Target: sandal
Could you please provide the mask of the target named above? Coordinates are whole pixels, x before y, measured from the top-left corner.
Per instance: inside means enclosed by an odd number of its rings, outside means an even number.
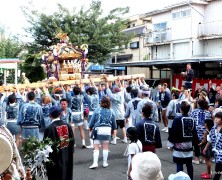
[[[212,176],[208,174],[204,174],[206,175],[201,175],[201,178],[204,179],[212,179]]]

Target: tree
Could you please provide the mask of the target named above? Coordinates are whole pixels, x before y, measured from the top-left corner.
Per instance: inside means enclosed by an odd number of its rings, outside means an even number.
[[[23,46],[16,37],[10,35],[6,35],[4,28],[0,28],[0,58],[17,58],[23,49]]]
[[[111,52],[118,52],[122,51],[125,44],[129,43],[132,37],[131,35],[126,35],[123,31],[127,26],[127,20],[123,20],[122,17],[124,14],[128,13],[129,8],[118,8],[111,11],[107,16],[103,16],[103,14],[100,1],[92,1],[89,9],[84,10],[83,6],[77,13],[75,10],[71,11],[64,7],[60,4],[58,4],[58,11],[53,13],[52,15],[48,15],[39,12],[35,10],[30,10],[27,8],[23,8],[25,14],[31,26],[25,30],[31,35],[34,40],[33,42],[29,44],[29,52],[36,53],[45,50],[49,49],[50,46],[56,44],[59,40],[55,38],[56,34],[59,32],[63,32],[68,33],[70,40],[73,44],[78,46],[82,44],[89,44],[89,52],[88,57],[90,62],[103,64],[109,58]]]
[[[28,78],[30,82],[36,82],[44,79],[45,77],[46,79],[46,75],[42,66],[42,60],[40,54],[25,54],[23,58],[25,59],[25,60],[22,65],[21,70],[26,73],[26,77]]]
[[[22,43],[15,37],[10,35],[11,34],[6,34],[5,29],[2,27],[0,27],[0,58],[19,58],[19,56],[22,51],[24,47]],[[7,77],[7,82],[10,83],[14,83],[14,70],[10,70],[9,77]],[[4,77],[3,73],[0,73],[0,78],[2,82]]]

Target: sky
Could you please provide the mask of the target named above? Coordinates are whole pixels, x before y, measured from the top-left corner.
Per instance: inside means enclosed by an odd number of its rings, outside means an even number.
[[[0,26],[4,26],[8,33],[15,34],[19,34],[21,39],[25,33],[23,28],[27,26],[27,22],[21,10],[21,6],[27,6],[29,1],[30,0],[5,0],[1,2],[0,21]],[[133,15],[145,13],[153,10],[160,9],[164,7],[180,1],[186,1],[184,0],[101,0],[102,4],[102,8],[105,14],[111,10],[118,7],[130,7],[130,11],[127,15],[128,18]],[[76,8],[78,10],[82,6],[88,8],[92,0],[32,0],[33,6],[35,9],[49,13],[56,11],[57,7],[57,3],[59,3],[66,7],[70,9]]]

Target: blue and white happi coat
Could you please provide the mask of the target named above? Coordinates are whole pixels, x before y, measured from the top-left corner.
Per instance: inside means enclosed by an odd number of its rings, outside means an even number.
[[[196,124],[197,133],[198,135],[199,141],[202,141],[203,139],[204,132],[205,130],[204,123],[205,119],[212,118],[212,115],[210,111],[208,111],[198,108],[199,109],[195,109],[191,112],[190,116],[195,120]]]
[[[72,117],[73,119],[72,112],[72,111],[69,107],[68,109],[67,107],[66,112],[65,114],[64,110],[61,114],[60,119],[68,123],[74,122],[73,121]]]
[[[73,97],[69,96],[68,99],[68,101],[70,101],[72,114],[72,122],[77,124],[82,122],[83,120],[83,103],[84,97],[83,93],[79,93],[81,94],[75,95],[75,93]]]
[[[212,146],[212,151],[214,152],[215,158],[216,163],[222,163],[222,128],[219,133],[218,131],[217,133],[217,126],[214,126],[211,130],[209,134],[207,139],[209,143],[210,142]]]
[[[152,113],[150,117],[151,117],[153,121],[157,121],[158,119],[158,111],[156,103],[151,100],[147,97],[147,98],[142,99],[138,104],[137,110],[136,119],[137,122],[141,120],[142,120],[142,109],[145,105],[146,104],[150,104],[152,107]]]
[[[93,112],[93,114],[89,123],[89,129],[93,129],[92,136],[91,138],[94,139],[99,140],[103,140],[107,141],[110,140],[111,136],[111,131],[117,129],[116,121],[115,118],[115,114],[113,110],[105,108],[99,107]]]
[[[18,125],[27,126],[33,126],[44,127],[44,120],[42,111],[42,107],[36,103],[34,102],[31,102],[23,104],[19,112],[18,120],[17,123]]]
[[[137,97],[135,98],[134,98],[131,100],[129,102],[126,107],[126,112],[124,117],[127,118],[129,118],[129,116],[132,120],[132,125],[135,126],[136,126],[137,121],[136,120],[137,110],[138,104],[142,99]]]
[[[47,128],[51,123],[51,118],[49,116],[49,110],[52,106],[52,103],[48,103],[50,104],[42,104],[42,109],[44,121],[44,128],[41,129],[41,131],[44,131],[46,127]]]
[[[89,110],[89,115],[88,120],[90,120],[94,110],[98,107],[99,107],[99,98],[98,91],[95,91],[98,93],[90,95],[88,95],[84,90],[83,94],[87,102]]]
[[[124,117],[125,112],[124,103],[124,96],[123,91],[121,91],[116,93],[112,93],[110,89],[107,89],[107,94],[111,101],[111,106],[115,114],[116,121],[117,120],[122,120],[126,119]]]

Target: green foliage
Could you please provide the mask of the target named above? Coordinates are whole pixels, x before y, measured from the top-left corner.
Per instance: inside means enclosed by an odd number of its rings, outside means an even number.
[[[0,58],[18,58],[24,47],[24,45],[20,42],[19,41],[16,37],[9,35],[11,34],[6,34],[6,32],[4,28],[2,27],[0,27]],[[7,78],[7,83],[14,83],[15,75],[15,71],[13,70],[9,70],[10,72],[8,77]],[[3,73],[0,73],[0,79],[3,83],[4,75]]]
[[[28,47],[30,53],[36,53],[41,51],[46,50],[52,45],[56,44],[59,40],[55,38],[56,34],[59,32],[63,32],[68,33],[71,42],[75,45],[79,46],[82,44],[89,44],[89,52],[88,57],[91,62],[98,63],[102,63],[106,61],[110,56],[110,52],[118,52],[123,50],[122,46],[129,43],[131,39],[131,35],[126,35],[123,31],[127,26],[127,21],[122,19],[122,16],[128,12],[130,8],[118,8],[113,10],[106,16],[104,16],[101,7],[101,1],[93,1],[88,9],[81,8],[78,12],[74,11],[76,10],[70,11],[64,7],[60,4],[58,4],[58,11],[53,13],[52,15],[47,15],[34,10],[33,11],[27,8],[23,8],[25,14],[31,26],[25,30],[32,35],[34,42],[30,43]]]
[[[6,35],[4,28],[0,28],[0,58],[14,58],[18,57],[22,50],[23,50],[23,46],[18,40],[18,39],[10,35]]]
[[[36,82],[45,78],[46,78],[46,75],[44,71],[42,65],[41,67],[42,61],[40,54],[27,54],[23,56],[24,60],[24,62],[21,67],[22,71],[26,73],[26,77],[28,78],[30,82]]]

